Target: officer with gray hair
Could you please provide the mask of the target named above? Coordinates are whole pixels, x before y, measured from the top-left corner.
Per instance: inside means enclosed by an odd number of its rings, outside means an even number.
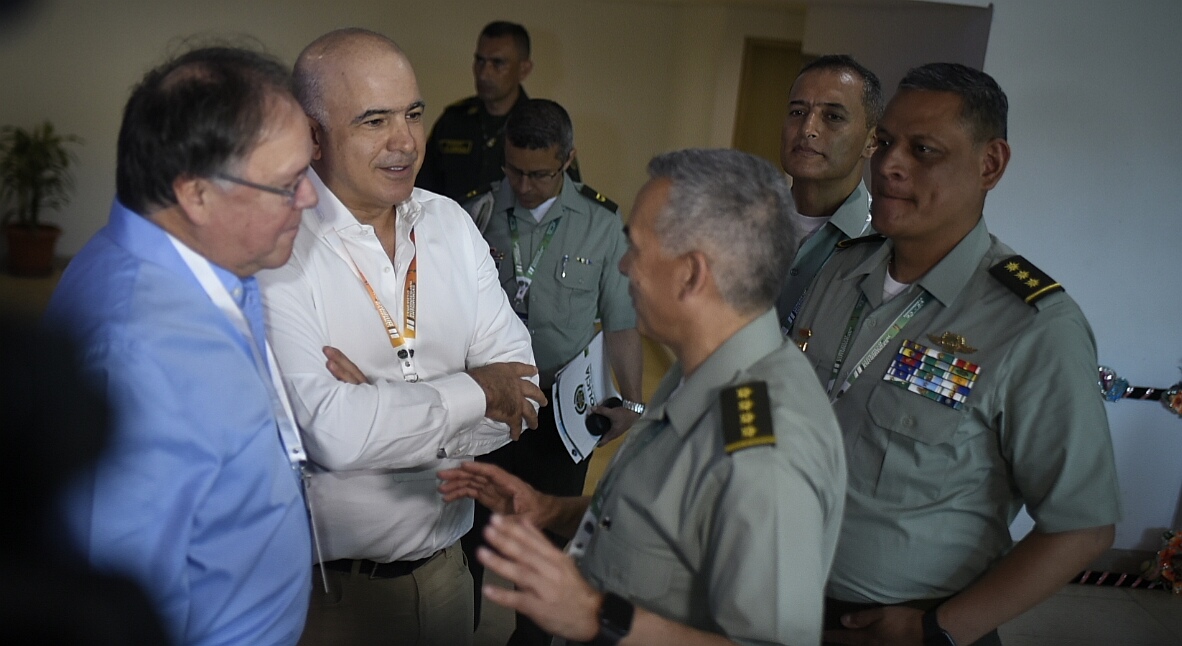
[[[845,492],[845,461],[836,420],[801,352],[781,337],[773,302],[792,259],[793,239],[786,213],[791,201],[783,174],[763,160],[734,150],[685,150],[658,156],[649,163],[650,180],[640,190],[626,231],[630,246],[619,266],[628,278],[641,332],[671,348],[677,358],[592,497],[558,497],[542,494],[493,465],[471,463],[440,473],[445,500],[472,496],[495,511],[479,560],[515,585],[515,589],[484,586],[486,597],[527,615],[549,632],[572,641],[650,645],[819,643],[821,635],[822,593],[836,544]],[[537,527],[573,537],[565,554],[552,547]]]

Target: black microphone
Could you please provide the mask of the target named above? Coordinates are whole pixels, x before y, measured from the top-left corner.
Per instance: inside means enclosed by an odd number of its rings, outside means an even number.
[[[597,437],[601,436],[609,430],[611,426],[611,420],[607,416],[596,413],[592,413],[586,417],[585,422],[587,430],[590,434]],[[617,397],[611,397],[601,402],[601,405],[608,408],[617,408],[622,406],[622,400]]]

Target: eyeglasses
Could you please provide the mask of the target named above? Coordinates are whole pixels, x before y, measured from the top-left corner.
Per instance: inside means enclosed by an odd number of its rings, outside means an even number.
[[[506,164],[501,167],[506,176],[515,182],[525,178],[537,183],[550,181],[563,172],[561,168],[552,172],[544,171],[523,171],[511,165]]]
[[[215,178],[220,179],[243,186],[270,193],[284,197],[288,206],[294,206],[298,193],[300,187],[306,178],[306,172],[300,174],[294,183],[291,188],[284,188],[271,186],[257,183],[238,177],[224,173],[214,173]]]

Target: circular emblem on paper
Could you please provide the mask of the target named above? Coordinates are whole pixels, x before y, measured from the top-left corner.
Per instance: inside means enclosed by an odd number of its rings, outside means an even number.
[[[581,415],[585,413],[587,409],[587,401],[585,391],[583,385],[579,385],[574,392],[574,403],[576,412]]]

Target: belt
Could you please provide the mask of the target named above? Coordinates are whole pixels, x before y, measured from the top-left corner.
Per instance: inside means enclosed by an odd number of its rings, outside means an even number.
[[[395,578],[411,574],[418,569],[440,554],[443,549],[429,556],[415,560],[380,563],[367,559],[340,559],[323,563],[324,569],[346,573],[352,573],[356,564],[358,574],[366,575],[372,578]]]

